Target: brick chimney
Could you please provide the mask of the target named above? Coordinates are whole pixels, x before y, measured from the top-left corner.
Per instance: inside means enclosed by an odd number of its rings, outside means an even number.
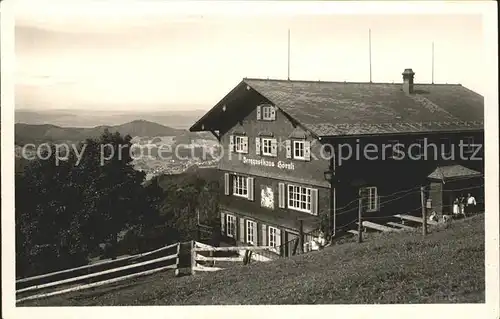
[[[414,81],[414,77],[415,73],[411,70],[413,69],[405,69],[403,73],[402,72],[403,78],[403,91],[407,94],[413,94]]]

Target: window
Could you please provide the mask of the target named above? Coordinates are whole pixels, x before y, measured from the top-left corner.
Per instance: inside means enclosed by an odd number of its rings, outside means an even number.
[[[293,141],[293,158],[296,159],[305,159],[305,141]]]
[[[246,220],[246,242],[252,245],[255,245],[256,243],[256,238],[254,238],[256,227],[256,223],[252,221],[248,220]]]
[[[265,120],[274,120],[274,110],[272,106],[263,106],[262,109],[262,119]]]
[[[293,185],[288,185],[288,207],[296,210],[311,213],[311,201],[312,203],[311,189],[306,187],[299,186]]]
[[[268,246],[277,247],[278,245],[278,229],[273,227],[269,226],[268,233]]]
[[[467,154],[473,153],[475,147],[474,146],[474,140],[472,136],[468,136],[464,138],[464,143],[465,147],[464,148],[464,152]]]
[[[262,138],[262,155],[270,156],[274,156],[273,148],[272,147],[275,142],[276,144],[276,140],[275,139],[267,138]]]
[[[366,190],[366,194],[365,192],[367,206],[366,207],[368,212],[375,211],[377,211],[378,207],[378,203],[377,188],[375,187],[367,187]]]
[[[247,137],[243,136],[234,136],[235,150],[235,152],[240,153],[245,153],[246,151],[247,141]]]
[[[440,141],[440,151],[442,155],[442,156],[446,156],[450,155],[451,150],[451,146],[450,142],[448,138],[441,138]]]
[[[226,217],[226,233],[228,237],[236,238],[236,217],[232,215],[227,214]]]
[[[239,196],[242,197],[248,197],[248,190],[247,177],[245,176],[234,175],[233,178],[233,195]]]

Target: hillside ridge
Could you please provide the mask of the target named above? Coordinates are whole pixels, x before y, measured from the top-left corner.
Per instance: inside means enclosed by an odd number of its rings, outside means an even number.
[[[117,125],[101,125],[89,128],[85,127],[66,127],[49,124],[37,124],[15,123],[15,139],[16,145],[23,145],[27,143],[49,142],[68,141],[82,141],[88,138],[95,138],[101,135],[107,129],[111,132],[118,132],[123,135],[127,135],[144,137],[167,136],[187,137],[194,138],[207,137],[206,134],[196,134],[184,129],[177,129],[154,122],[142,119],[139,119],[129,122]]]
[[[418,232],[410,232],[372,235],[362,244],[351,242],[331,246],[320,251],[264,263],[253,263],[249,265],[239,265],[216,272],[175,278],[171,271],[85,291],[71,293],[22,303],[18,306],[91,306],[204,305],[330,304],[459,303],[485,303],[484,232],[484,214],[454,222],[446,228],[432,228],[425,238]]]

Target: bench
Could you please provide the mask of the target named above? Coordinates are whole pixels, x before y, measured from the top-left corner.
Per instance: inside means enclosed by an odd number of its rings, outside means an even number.
[[[373,229],[384,232],[391,232],[400,231],[403,229],[397,229],[389,227],[371,222],[367,221],[363,221],[362,224],[364,227]]]
[[[386,223],[391,226],[397,227],[405,230],[415,230],[415,228],[405,225],[399,224],[400,223],[391,222]]]
[[[423,224],[423,219],[420,217],[410,215],[402,214],[396,214],[398,215],[394,215],[394,217],[399,218],[403,220],[406,220],[421,223]],[[434,221],[427,221],[427,224],[432,225],[437,225],[438,223]]]

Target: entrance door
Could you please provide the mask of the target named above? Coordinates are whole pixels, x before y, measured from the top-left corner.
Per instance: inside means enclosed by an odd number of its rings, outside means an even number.
[[[298,246],[296,249],[295,246],[297,245],[295,245],[298,241],[298,234],[292,232],[286,231],[285,232],[285,241],[286,245],[284,247],[284,256],[287,257],[292,256],[295,249],[298,251]]]

